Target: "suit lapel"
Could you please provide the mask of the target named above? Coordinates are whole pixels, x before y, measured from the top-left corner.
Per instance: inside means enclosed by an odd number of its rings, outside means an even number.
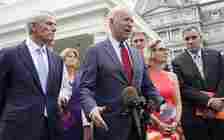
[[[207,50],[202,49],[201,54],[202,52],[202,57],[203,67],[204,75],[204,79],[207,79],[208,77],[208,68],[209,66],[207,65],[210,65],[206,62],[209,62],[209,57],[208,52],[205,51]]]
[[[138,56],[140,55],[136,53],[140,53],[137,51],[133,51],[135,50],[129,47],[129,49],[131,61],[133,72],[133,74],[132,83],[137,84],[135,83],[138,78],[139,78],[137,74],[137,68],[141,67],[142,66],[137,64],[141,64],[138,62],[140,61]]]
[[[184,68],[188,68],[186,69],[193,71],[191,73],[197,77],[201,80],[204,81],[204,80],[201,75],[198,69],[196,64],[194,62],[190,54],[186,51],[185,52],[183,55],[186,55],[184,57],[185,59],[183,63],[186,67]]]
[[[48,59],[48,64],[49,68],[48,72],[47,87],[47,91],[46,89],[47,93],[47,94],[52,93],[48,91],[52,88],[49,88],[52,86],[49,84],[53,82],[51,82],[53,79],[55,73],[57,73],[53,70],[55,70],[54,66],[56,66],[53,56],[53,55],[47,48],[46,51],[47,49]]]
[[[117,78],[122,82],[128,83],[128,79],[125,73],[122,65],[117,55],[116,54],[116,53],[109,39],[108,39],[104,42],[106,43],[105,47],[104,47],[107,53],[110,57],[112,60],[112,61],[117,68],[118,66],[120,70],[121,70],[119,75],[116,75]]]
[[[24,64],[30,72],[33,78],[34,82],[38,88],[43,93],[40,82],[37,71],[36,69],[33,61],[29,51],[25,43],[25,40],[22,45],[22,46],[19,47],[19,50],[21,61],[23,61]]]

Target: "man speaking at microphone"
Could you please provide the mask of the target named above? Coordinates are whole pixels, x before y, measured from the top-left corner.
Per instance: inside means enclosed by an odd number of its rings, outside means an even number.
[[[130,11],[121,7],[115,7],[110,13],[108,18],[110,33],[107,39],[97,44],[93,47],[90,47],[88,51],[84,62],[82,66],[83,73],[80,84],[80,101],[84,111],[94,124],[95,127],[94,132],[94,140],[138,140],[136,129],[133,127],[134,121],[130,115],[125,115],[122,111],[123,107],[122,104],[122,92],[126,87],[131,86],[135,88],[147,98],[145,99],[152,99],[161,105],[164,99],[160,96],[159,96],[152,83],[148,78],[144,61],[137,49],[128,47],[127,40],[132,31],[134,22]]]

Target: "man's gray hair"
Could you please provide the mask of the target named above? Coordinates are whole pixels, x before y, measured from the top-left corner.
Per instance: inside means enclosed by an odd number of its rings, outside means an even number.
[[[26,24],[26,28],[29,35],[32,34],[32,27],[34,23],[39,23],[44,21],[48,18],[51,17],[55,17],[55,14],[53,12],[47,11],[37,11],[36,13],[36,10],[33,14],[28,20]]]

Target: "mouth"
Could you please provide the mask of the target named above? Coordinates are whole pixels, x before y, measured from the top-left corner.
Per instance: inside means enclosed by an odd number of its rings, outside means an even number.
[[[130,34],[132,30],[128,28],[127,27],[124,31],[126,34]]]

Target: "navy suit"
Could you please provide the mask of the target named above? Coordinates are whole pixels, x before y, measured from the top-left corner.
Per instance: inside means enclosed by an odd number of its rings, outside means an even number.
[[[94,134],[96,140],[127,140],[130,130],[132,126],[132,118],[128,115],[122,115],[122,99],[121,94],[124,88],[128,86],[128,81],[127,77],[111,43],[109,39],[108,39],[99,43],[94,47],[90,47],[87,53],[85,61],[82,68],[83,74],[81,78],[80,87],[80,101],[86,114],[88,116],[90,112],[96,105],[101,106],[105,106],[110,107],[111,111],[102,115],[109,127],[109,131],[105,132],[103,129],[99,128],[95,129]],[[129,48],[129,55],[131,56],[131,60],[133,69],[133,75],[132,86],[136,87],[138,91],[148,98],[152,97],[157,99],[162,102],[161,96],[158,96],[157,92],[154,87],[152,83],[148,78],[147,71],[142,58],[136,48]]]
[[[0,68],[1,66],[0,75],[0,139],[3,140],[40,140],[43,133],[45,123],[44,112],[45,106],[47,107],[48,119],[48,132],[51,140],[59,140],[60,134],[60,127],[58,121],[59,117],[58,114],[57,99],[61,85],[63,66],[63,61],[57,56],[47,49],[48,60],[49,64],[49,69],[46,96],[43,92],[36,69],[29,51],[24,40],[24,42],[15,47],[5,48],[0,51]]]
[[[195,108],[200,107],[207,107],[209,97],[199,91],[210,91],[214,92],[216,97],[224,97],[224,86],[223,82],[224,78],[224,68],[223,70],[224,62],[223,57],[218,51],[209,49],[203,48],[201,52],[202,56],[204,76],[204,79],[201,75],[197,67],[189,53],[186,51],[180,55],[175,58],[173,62],[173,68],[178,77],[180,85],[183,107],[182,122],[185,135],[187,140],[203,139],[204,140],[219,140],[223,139],[224,135],[223,131],[224,127],[224,121],[220,120],[210,119],[205,119],[195,116]]]

